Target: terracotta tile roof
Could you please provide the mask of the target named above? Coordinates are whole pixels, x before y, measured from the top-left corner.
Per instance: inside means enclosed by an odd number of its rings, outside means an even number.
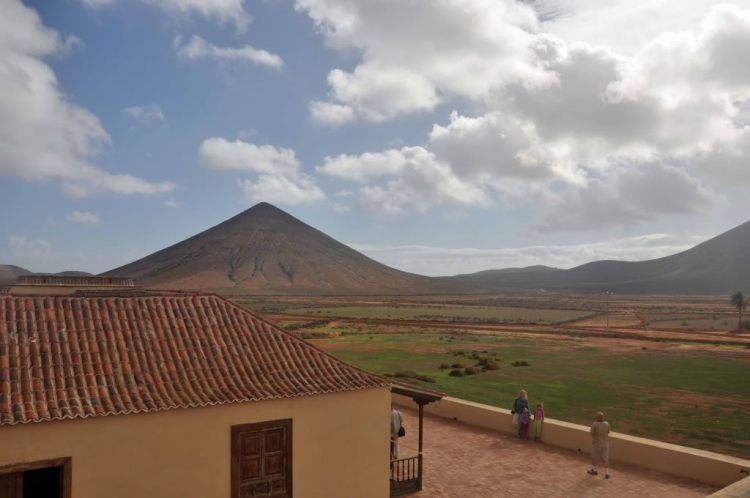
[[[214,294],[135,292],[65,296],[0,295],[0,425],[39,421],[152,411],[346,391],[390,385],[386,378],[365,372],[336,359],[243,307]]]
[[[86,286],[109,287],[134,287],[133,279],[125,277],[110,277],[88,276],[70,276],[48,275],[27,275],[18,277],[14,285],[31,286]]]

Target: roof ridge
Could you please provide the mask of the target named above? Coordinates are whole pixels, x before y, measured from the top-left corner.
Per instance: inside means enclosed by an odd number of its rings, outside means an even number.
[[[378,377],[384,380],[389,385],[393,384],[391,380],[383,375],[370,372],[361,368],[344,361],[310,343],[290,332],[284,329],[277,324],[262,316],[256,312],[216,293],[212,292],[211,294],[214,295],[251,315],[257,319],[276,329],[284,334],[289,336],[322,354],[334,360],[358,371],[369,375]]]

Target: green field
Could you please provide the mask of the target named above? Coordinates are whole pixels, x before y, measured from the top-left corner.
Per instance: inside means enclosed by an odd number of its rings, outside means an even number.
[[[736,330],[738,326],[738,318],[736,314],[720,313],[722,314],[696,314],[685,313],[681,314],[645,314],[641,316],[648,321],[648,328],[655,329],[671,329],[688,328],[710,330],[708,329],[721,330]]]
[[[434,383],[410,382],[437,390],[452,396],[509,409],[520,388],[526,389],[532,402],[543,401],[549,417],[588,425],[597,410],[604,410],[614,430],[750,459],[750,385],[747,381],[750,362],[706,355],[670,355],[645,349],[623,353],[587,345],[581,340],[558,340],[512,339],[464,334],[375,334],[362,333],[310,341],[335,355],[362,368],[379,373],[392,373],[406,368],[434,378]],[[482,357],[499,358],[501,369],[463,377],[448,376],[449,370],[438,369],[441,363],[461,363],[471,367],[478,361],[466,358],[473,351],[487,351],[478,354]],[[532,364],[528,367],[511,367],[510,362],[523,359]]]
[[[353,318],[366,318],[422,320],[457,321],[486,321],[514,323],[534,323],[543,324],[558,323],[573,320],[592,315],[592,312],[570,310],[510,308],[458,307],[419,307],[415,306],[393,307],[352,307],[304,308],[289,308],[284,311],[288,313]]]

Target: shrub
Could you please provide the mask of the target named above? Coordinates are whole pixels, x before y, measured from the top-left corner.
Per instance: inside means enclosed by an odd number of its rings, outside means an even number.
[[[407,378],[419,380],[423,382],[431,383],[435,382],[434,378],[425,375],[419,374],[411,370],[401,370],[396,372],[393,376],[399,378]]]
[[[460,363],[453,363],[451,366],[451,368],[457,369],[464,368],[464,365]]]
[[[474,375],[479,373],[479,369],[478,369],[474,367],[467,367],[466,369],[465,367],[464,373],[467,375]]]
[[[461,377],[464,376],[464,371],[459,369],[453,369],[455,370],[450,370],[452,371],[448,374],[451,376]]]
[[[406,378],[416,378],[417,374],[416,372],[409,370],[400,370],[395,373],[395,377]]]
[[[646,351],[644,350],[647,350],[647,347],[643,346],[642,349],[642,350]]]
[[[450,365],[446,363],[442,363],[439,367],[439,369],[443,370],[448,369],[452,368],[451,367]]]
[[[302,333],[300,336],[301,338],[306,340],[322,338],[327,338],[329,334],[322,332],[309,332],[307,333]]]
[[[528,362],[524,360],[517,360],[511,363],[511,365],[515,367],[521,367],[530,366],[532,365]]]
[[[483,366],[483,370],[498,370],[501,368],[499,364],[498,363],[493,361],[489,361]]]
[[[684,321],[682,323],[681,321],[681,326],[685,327],[686,325],[687,327],[688,323]]]

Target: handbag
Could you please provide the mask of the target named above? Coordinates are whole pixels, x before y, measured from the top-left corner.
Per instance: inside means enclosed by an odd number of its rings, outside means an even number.
[[[405,429],[402,425],[399,429],[398,433],[398,437],[405,437],[406,433]]]

